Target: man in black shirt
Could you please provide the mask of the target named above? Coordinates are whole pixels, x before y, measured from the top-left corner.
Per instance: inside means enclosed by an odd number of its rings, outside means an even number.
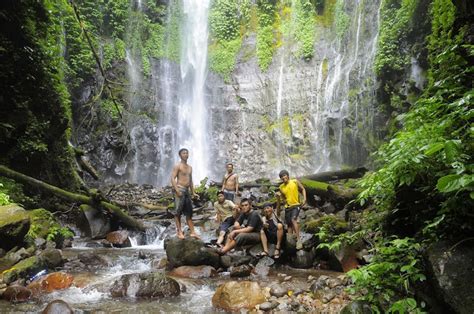
[[[263,225],[262,220],[258,212],[254,211],[251,206],[250,201],[245,198],[241,200],[241,213],[238,219],[234,224],[234,230],[229,233],[226,245],[218,252],[221,254],[225,254],[236,246],[240,246],[248,244],[256,244],[260,242],[260,231]]]

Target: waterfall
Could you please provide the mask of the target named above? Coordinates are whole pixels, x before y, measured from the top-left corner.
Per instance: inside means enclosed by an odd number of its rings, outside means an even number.
[[[204,92],[205,82],[207,71],[208,22],[208,13],[210,0],[183,0],[184,26],[182,32],[182,39],[181,62],[180,66],[182,83],[180,89],[178,109],[178,128],[179,132],[178,137],[179,146],[188,148],[190,151],[190,163],[193,167],[193,175],[194,183],[198,183],[202,179],[208,174],[208,147],[209,143],[208,134],[208,115]]]

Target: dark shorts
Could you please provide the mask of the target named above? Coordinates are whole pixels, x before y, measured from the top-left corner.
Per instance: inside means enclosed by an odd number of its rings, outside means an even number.
[[[175,216],[180,216],[184,214],[187,218],[192,218],[193,211],[193,207],[191,197],[188,189],[179,189],[182,193],[181,197],[178,197],[175,193],[175,205],[174,209],[169,211]]]
[[[277,229],[269,230],[271,229],[264,229],[265,234],[267,238],[268,243],[275,244],[277,244]],[[282,242],[284,241],[286,234],[285,230],[283,228],[283,233]]]
[[[292,206],[285,209],[285,224],[286,222],[287,226],[292,227],[292,220],[297,220],[300,210],[300,206]]]
[[[260,243],[260,232],[251,232],[249,233],[244,233],[238,234],[235,238],[236,244],[237,246],[241,246],[251,244],[256,244]]]
[[[219,227],[219,231],[228,231],[229,228],[233,226],[235,222],[235,218],[233,217],[228,217],[221,223]]]
[[[226,200],[230,200],[230,201],[234,202],[235,196],[236,193],[233,191],[224,190],[223,193],[224,191],[224,197]]]

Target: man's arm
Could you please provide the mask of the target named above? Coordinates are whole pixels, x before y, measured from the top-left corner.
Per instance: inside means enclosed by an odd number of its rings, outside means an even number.
[[[177,187],[176,178],[178,175],[179,169],[179,165],[175,165],[172,170],[171,179],[170,181],[172,186],[176,193],[178,197],[181,196],[181,193]]]
[[[301,204],[302,206],[305,205],[307,200],[306,191],[304,187],[300,181],[299,180],[295,181],[297,182],[299,190],[302,194],[303,195],[303,199]]]
[[[235,175],[235,190],[236,194],[239,194],[239,186],[238,175]]]
[[[195,193],[194,188],[193,180],[192,175],[192,168],[190,165],[190,175],[189,173],[190,181],[190,191],[192,196],[196,198],[199,198],[199,195]]]

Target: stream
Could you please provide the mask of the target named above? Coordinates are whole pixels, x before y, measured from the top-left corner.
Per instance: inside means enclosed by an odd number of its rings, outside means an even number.
[[[60,299],[67,302],[77,313],[160,313],[181,312],[204,313],[224,313],[212,306],[211,300],[217,287],[221,284],[231,280],[240,280],[229,277],[229,272],[220,272],[217,276],[203,279],[193,279],[173,277],[181,284],[182,291],[180,296],[171,298],[153,299],[121,298],[112,298],[109,292],[110,287],[116,279],[125,274],[146,272],[151,270],[162,271],[156,268],[159,262],[166,254],[163,246],[165,238],[173,235],[174,229],[172,223],[169,227],[157,226],[143,239],[131,237],[132,248],[107,248],[90,246],[98,246],[97,242],[78,237],[74,239],[72,247],[63,249],[63,257],[70,261],[82,253],[96,255],[109,262],[103,265],[78,269],[74,267],[69,270],[66,263],[64,271],[74,276],[74,282],[71,288],[47,294],[43,294],[29,302],[13,304],[0,299],[0,313],[37,313],[43,310],[48,303],[54,300]],[[262,276],[255,274],[241,280],[257,281],[263,287],[283,281],[282,273],[292,277],[290,285],[296,289],[303,289],[308,286],[307,279],[310,275],[317,277],[323,274],[334,278],[341,273],[313,269],[307,270],[295,269],[282,265],[272,266],[268,275]],[[205,242],[213,237],[210,231],[204,231],[201,227],[196,227]],[[140,241],[145,244],[139,245]]]

